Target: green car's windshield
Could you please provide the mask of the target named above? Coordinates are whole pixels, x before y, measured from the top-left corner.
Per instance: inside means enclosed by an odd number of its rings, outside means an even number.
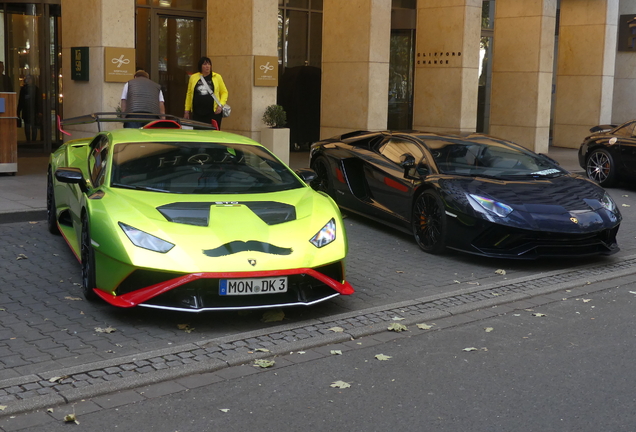
[[[192,142],[143,142],[116,144],[113,149],[113,159],[110,186],[129,189],[190,194],[230,194],[275,192],[303,187],[303,185],[288,168],[277,160],[263,148],[257,146],[227,143]]]
[[[432,153],[439,171],[444,174],[475,176],[504,179],[527,178],[546,178],[564,175],[568,173],[548,158],[520,148],[492,139],[459,139],[455,140],[441,139],[432,139],[423,136],[422,138],[426,143]]]

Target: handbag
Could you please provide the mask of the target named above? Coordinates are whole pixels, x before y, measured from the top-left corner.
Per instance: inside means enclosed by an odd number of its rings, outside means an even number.
[[[201,75],[200,80],[201,81],[208,92],[213,98],[217,104],[218,105],[222,107],[222,113],[223,117],[229,117],[231,113],[231,108],[228,104],[222,105],[219,100],[211,89],[210,87],[203,76],[204,75]]]

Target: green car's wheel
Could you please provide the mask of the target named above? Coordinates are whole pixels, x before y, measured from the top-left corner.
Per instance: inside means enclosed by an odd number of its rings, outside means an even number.
[[[438,194],[431,190],[426,190],[416,198],[413,208],[412,228],[415,239],[419,247],[426,252],[433,254],[441,253],[445,249],[446,241],[447,224],[445,211],[443,203]]]
[[[49,170],[47,178],[47,191],[46,195],[47,215],[47,226],[50,233],[55,234],[59,234],[59,229],[57,225],[56,216],[56,206],[53,185],[52,174],[50,170]]]
[[[320,156],[316,159],[314,163],[313,168],[316,173],[316,179],[312,182],[312,186],[315,190],[324,192],[334,198],[333,185],[331,175],[329,169],[329,163],[325,157]]]
[[[587,159],[586,166],[586,173],[588,177],[603,187],[609,187],[615,184],[617,179],[616,165],[611,154],[605,149],[600,148],[592,151]]]
[[[83,293],[86,299],[90,301],[94,301],[98,299],[97,295],[92,289],[96,287],[95,264],[94,251],[91,243],[89,222],[86,214],[82,214],[81,247],[82,282]]]

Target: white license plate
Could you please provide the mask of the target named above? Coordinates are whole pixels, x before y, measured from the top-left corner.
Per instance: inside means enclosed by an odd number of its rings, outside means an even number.
[[[219,294],[222,295],[245,295],[282,293],[287,292],[287,277],[273,277],[269,278],[230,279],[220,279]]]

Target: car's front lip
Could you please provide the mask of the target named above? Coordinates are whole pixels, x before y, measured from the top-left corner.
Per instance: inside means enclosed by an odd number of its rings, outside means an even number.
[[[206,310],[233,310],[263,308],[270,308],[274,305],[266,304],[259,306],[209,307],[196,309],[153,305],[144,303],[160,295],[194,281],[202,279],[221,279],[244,278],[273,277],[279,276],[306,275],[314,278],[334,290],[334,294],[312,302],[284,303],[277,306],[311,305],[334,297],[338,295],[350,295],[355,291],[347,281],[339,282],[328,276],[314,269],[308,268],[299,268],[297,269],[245,272],[204,272],[187,274],[124,294],[116,296],[97,288],[93,289],[97,295],[111,305],[124,308],[143,306],[175,310],[183,310],[191,312],[198,312]]]

